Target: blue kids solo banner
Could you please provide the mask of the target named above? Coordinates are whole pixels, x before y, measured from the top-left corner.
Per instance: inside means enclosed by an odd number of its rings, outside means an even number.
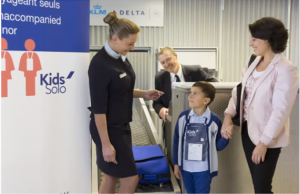
[[[1,18],[1,111],[1,124],[2,134],[1,138],[2,152],[2,193],[91,193],[91,159],[89,127],[89,114],[87,108],[89,104],[89,97],[87,72],[89,61],[89,20],[90,4],[89,0],[1,0],[2,7]]]
[[[85,27],[89,25],[89,12],[87,16],[86,15],[89,10],[89,0],[50,0],[46,1],[42,0],[1,0],[2,4],[2,11],[1,15],[2,25],[1,27],[2,37],[6,39],[9,45],[9,50],[25,50],[24,44],[27,39],[32,39],[36,44],[35,51],[76,52],[89,52],[89,30]]]

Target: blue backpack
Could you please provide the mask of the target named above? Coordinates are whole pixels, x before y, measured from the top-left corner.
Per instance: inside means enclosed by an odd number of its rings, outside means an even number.
[[[133,146],[132,148],[134,157],[138,172],[139,178],[139,184],[160,183],[166,182],[170,180],[170,174],[168,165],[167,160],[164,154],[158,145],[151,145],[149,146]]]

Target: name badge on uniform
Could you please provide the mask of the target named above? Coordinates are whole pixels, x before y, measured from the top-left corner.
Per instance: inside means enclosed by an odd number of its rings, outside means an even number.
[[[122,78],[126,76],[128,74],[124,73],[119,75],[121,79]]]
[[[6,71],[6,59],[5,58],[1,58],[1,71]]]
[[[202,160],[202,156],[203,146],[204,145],[200,144],[189,143],[188,152],[188,160]]]
[[[27,70],[29,71],[33,71],[33,59],[31,58],[27,58]]]

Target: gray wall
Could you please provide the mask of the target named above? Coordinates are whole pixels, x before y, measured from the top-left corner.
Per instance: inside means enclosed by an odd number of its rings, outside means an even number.
[[[154,88],[154,86],[151,86],[149,80],[152,80],[154,75],[154,71],[151,65],[151,52],[131,52],[133,53],[128,53],[127,57],[128,57],[131,63],[136,74],[136,77],[135,88],[140,89],[149,89],[150,87]],[[90,58],[91,58],[98,52],[90,52]],[[153,71],[152,73],[151,75],[151,71]]]
[[[290,41],[289,47],[285,54],[291,60],[294,65],[298,67],[299,61],[299,0],[197,0],[164,0],[164,27],[141,27],[141,31],[136,46],[150,46],[152,50],[148,53],[130,53],[128,57],[135,69],[137,76],[136,87],[141,89],[154,88],[155,62],[155,57],[156,51],[160,46],[183,47],[219,47],[219,62],[220,68],[219,78],[223,81],[239,81],[240,72],[251,54],[252,50],[248,45],[249,38],[248,25],[258,19],[265,16],[271,16],[282,20],[287,27],[289,27]],[[102,46],[108,38],[108,27],[90,26],[90,45],[95,46]]]
[[[239,81],[239,76],[243,66],[244,66],[252,52],[252,48],[248,47],[249,37],[248,24],[252,23],[256,20],[265,16],[269,16],[277,18],[283,21],[287,28],[289,26],[288,22],[289,14],[288,16],[289,0],[225,0],[225,4],[223,14],[223,23],[222,44],[221,51],[222,65],[223,69],[222,74],[224,81]],[[298,67],[299,61],[299,10],[299,0],[291,0],[291,27],[289,30],[290,40],[290,46],[288,49],[291,56],[287,56],[287,50],[284,54],[291,60],[294,65]]]

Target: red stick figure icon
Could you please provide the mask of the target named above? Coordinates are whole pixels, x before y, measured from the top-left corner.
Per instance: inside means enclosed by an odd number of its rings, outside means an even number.
[[[26,79],[26,96],[35,96],[35,78],[37,74],[37,71],[39,71],[42,69],[41,65],[40,60],[37,54],[33,52],[31,52],[29,51],[33,51],[35,48],[35,42],[31,39],[27,39],[25,42],[25,47],[28,52],[25,52],[21,57],[20,63],[19,70],[24,72],[24,76]]]
[[[8,44],[6,39],[5,38],[1,38],[1,76],[1,97],[7,97],[8,95],[8,80],[13,78],[11,76],[11,71],[15,70],[14,69],[13,61],[11,56],[9,52],[4,50],[8,49]]]

